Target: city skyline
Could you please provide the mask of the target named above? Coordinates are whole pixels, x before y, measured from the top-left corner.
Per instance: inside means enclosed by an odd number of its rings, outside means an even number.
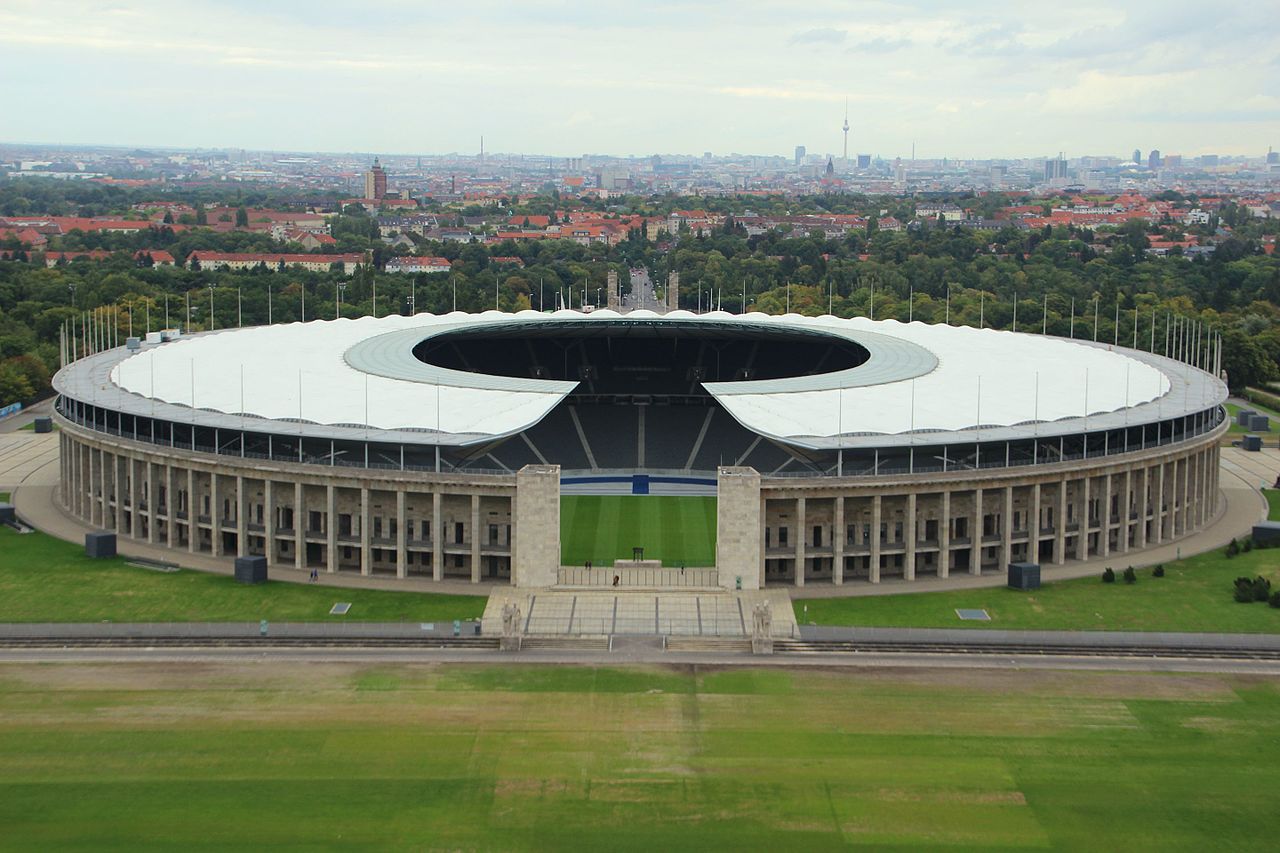
[[[844,103],[849,100],[849,154],[933,158],[1025,158],[1072,152],[1121,155],[1135,148],[1185,154],[1264,154],[1280,127],[1280,100],[1268,84],[1280,70],[1280,24],[1260,11],[1199,7],[1189,3],[1085,5],[1070,15],[991,0],[955,10],[939,2],[806,4],[802,9],[769,3],[551,5],[530,9],[431,7],[395,2],[357,13],[329,4],[168,3],[128,0],[106,9],[70,0],[37,3],[20,0],[0,11],[0,72],[24,83],[24,110],[0,122],[0,138],[16,143],[137,145],[291,151],[373,151],[395,155],[477,151],[483,135],[487,151],[552,155],[732,152],[784,156],[802,143],[813,153],[841,155]]]

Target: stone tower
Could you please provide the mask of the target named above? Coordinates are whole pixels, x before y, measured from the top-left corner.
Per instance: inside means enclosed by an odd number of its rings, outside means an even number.
[[[620,310],[621,304],[619,289],[618,274],[616,270],[609,270],[607,274],[607,308],[616,311]]]
[[[674,311],[679,309],[679,273],[673,271],[669,275],[666,293],[666,302],[668,311]]]

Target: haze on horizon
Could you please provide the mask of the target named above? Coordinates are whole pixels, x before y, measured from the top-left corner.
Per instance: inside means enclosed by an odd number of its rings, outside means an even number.
[[[118,0],[6,0],[0,10],[0,76],[21,91],[0,120],[0,139],[9,142],[429,154],[485,150],[562,155],[730,152],[790,155],[796,145],[839,155],[846,97],[849,111],[849,152],[908,157],[915,142],[917,157],[1034,157],[1057,153],[1126,156],[1135,148],[1182,154],[1260,154],[1280,141],[1280,18],[1260,4],[1205,5],[1186,1],[1025,4],[1008,0],[790,3],[773,0],[669,2],[430,3],[384,0],[372,8],[326,0]]]

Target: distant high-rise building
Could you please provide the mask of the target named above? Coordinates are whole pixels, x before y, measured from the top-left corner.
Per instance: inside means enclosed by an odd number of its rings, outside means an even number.
[[[1163,159],[1163,166],[1168,169],[1178,169],[1182,167],[1182,155],[1172,155],[1166,155]]]
[[[364,199],[380,199],[385,197],[387,192],[387,178],[385,170],[381,166],[377,157],[373,164],[365,174]]]
[[[1147,162],[1148,168],[1153,170],[1157,169],[1162,165],[1162,161],[1159,149],[1152,149],[1149,154]]]
[[[1140,149],[1134,149],[1132,156],[1132,160],[1134,163],[1139,164],[1142,162],[1142,153]]]
[[[795,146],[794,158],[796,167],[802,164],[805,158],[807,152],[806,147],[802,145]]]
[[[1067,162],[1061,152],[1056,159],[1049,159],[1045,161],[1044,168],[1044,181],[1050,182],[1056,179],[1065,179],[1067,176]]]
[[[895,181],[900,184],[905,184],[905,168],[901,158],[900,157],[895,159],[894,167]]]
[[[1280,152],[1275,152],[1269,148],[1266,158],[1266,164],[1276,164],[1280,163]]]
[[[1208,154],[1199,156],[1199,165],[1204,168],[1210,168],[1218,166],[1220,161],[1219,155],[1213,154]]]
[[[857,157],[857,167],[860,169],[865,169],[870,167],[871,159],[870,155],[864,154],[859,154]]]

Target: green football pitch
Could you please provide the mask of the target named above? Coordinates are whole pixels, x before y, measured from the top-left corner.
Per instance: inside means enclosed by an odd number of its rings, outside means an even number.
[[[776,850],[1233,851],[1275,850],[1275,792],[1280,786],[1280,680],[1257,674],[869,668],[579,667],[298,662],[268,658],[239,662],[0,664],[0,850],[636,850]]]
[[[634,547],[644,548],[644,559],[661,559],[664,566],[713,566],[715,561],[716,523],[716,497],[706,496],[607,495],[603,496],[562,496],[561,501],[561,539],[562,561],[564,565],[582,565],[589,560],[595,565],[611,565],[615,559],[632,559]]]

